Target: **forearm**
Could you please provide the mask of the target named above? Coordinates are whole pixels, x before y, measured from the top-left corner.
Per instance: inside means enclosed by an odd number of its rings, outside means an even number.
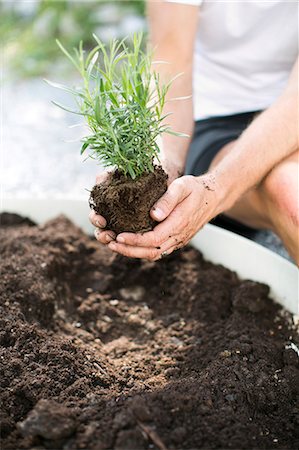
[[[216,184],[219,195],[219,213],[229,209],[241,196],[256,185],[260,183],[263,179],[275,165],[292,153],[298,148],[298,114],[297,93],[297,89],[287,89],[285,93],[268,109],[258,116],[241,136],[232,149],[210,172],[211,178]]]
[[[187,154],[193,132],[194,122],[193,116],[192,93],[192,86],[191,69],[186,68],[186,72],[181,75],[174,83],[168,94],[167,101],[164,108],[164,114],[171,114],[165,119],[165,123],[170,126],[171,130],[187,135],[188,137],[175,136],[167,133],[162,134],[162,143],[161,148],[162,158],[177,169],[179,173],[183,173],[185,165]],[[190,98],[179,100],[171,100],[180,97],[188,97]]]
[[[171,113],[164,121],[174,131],[187,134],[189,138],[178,137],[164,133],[162,140],[162,158],[171,165],[175,165],[179,171],[183,171],[189,145],[193,130],[192,84],[193,51],[198,19],[198,7],[171,3],[163,1],[157,2],[147,1],[147,11],[149,27],[149,44],[153,51],[154,61],[164,61],[165,63],[155,63],[152,69],[158,72],[162,81],[166,82],[181,74],[172,84],[167,96],[167,101],[164,108],[164,114]],[[179,97],[190,97],[184,100],[171,100]]]

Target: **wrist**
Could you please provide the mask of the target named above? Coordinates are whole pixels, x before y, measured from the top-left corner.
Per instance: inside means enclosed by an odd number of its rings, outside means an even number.
[[[211,208],[211,219],[222,213],[231,207],[233,203],[231,199],[229,186],[227,184],[220,175],[216,169],[198,177],[197,178],[201,185],[205,190],[208,195],[212,200],[210,204]]]
[[[160,161],[163,168],[168,175],[169,177],[169,182],[171,182],[177,178],[178,178],[184,174],[184,166],[175,162],[171,161],[168,159],[161,159]]]
[[[161,151],[160,158],[162,165],[167,172],[173,175],[173,179],[177,178],[183,175],[185,171],[186,158],[187,156],[189,141],[180,137],[175,137],[171,136],[172,140],[164,138],[161,144]]]

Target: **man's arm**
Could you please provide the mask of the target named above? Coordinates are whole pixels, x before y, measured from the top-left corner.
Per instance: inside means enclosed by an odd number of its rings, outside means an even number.
[[[272,168],[289,155],[295,152],[298,147],[298,62],[294,67],[287,86],[277,101],[257,118],[241,136],[230,153],[225,156],[211,171],[199,177],[189,176],[184,176],[173,181],[166,192],[152,209],[151,214],[154,219],[161,223],[156,226],[154,230],[143,234],[122,233],[117,238],[116,242],[109,244],[109,248],[126,256],[144,258],[155,260],[160,258],[161,254],[170,253],[177,248],[187,244],[197,231],[216,215],[227,210],[247,191],[262,181]]]
[[[265,177],[274,166],[298,149],[299,145],[298,138],[298,59],[294,66],[287,85],[283,93],[274,104],[257,117],[238,140],[233,148],[210,172],[211,182],[215,184],[215,188],[219,194],[221,206],[221,212],[228,210],[243,194],[256,185]]]
[[[162,138],[162,158],[166,164],[166,170],[172,166],[178,172],[183,173],[188,149],[193,131],[192,80],[193,50],[198,21],[198,7],[187,5],[171,3],[166,1],[154,2],[148,0],[147,9],[150,37],[150,44],[154,53],[154,61],[165,61],[165,63],[153,64],[153,69],[159,73],[162,81],[167,82],[178,74],[183,73],[173,83],[167,95],[167,101],[163,113],[172,113],[164,120],[171,126],[172,130],[184,133],[190,136],[189,138],[176,137],[165,133]],[[190,95],[190,99],[173,101],[171,99]]]

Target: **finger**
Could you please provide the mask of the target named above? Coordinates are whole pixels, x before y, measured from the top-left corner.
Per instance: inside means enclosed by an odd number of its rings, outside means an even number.
[[[159,250],[153,247],[147,248],[149,247],[135,247],[115,242],[112,242],[108,244],[108,246],[111,250],[120,254],[127,257],[137,258],[150,260],[154,260],[158,258],[161,253],[161,250]]]
[[[95,227],[104,228],[107,224],[107,223],[104,217],[100,215],[99,214],[98,216],[94,210],[92,210],[89,215],[89,219],[93,226],[94,225]]]
[[[156,259],[155,257],[154,261],[157,261],[161,259],[168,258],[166,257],[170,255],[174,252],[184,246],[183,245],[182,242],[180,245],[176,245],[178,244],[172,246],[166,250],[160,253],[160,254]]]
[[[143,234],[137,233],[138,234],[132,233],[122,233],[118,235],[116,239],[118,243],[129,245],[136,247],[146,247],[150,248],[151,247],[155,248],[160,249],[163,243],[168,239],[172,237],[171,230],[166,229],[164,230],[159,229],[160,225],[157,225],[154,230]]]
[[[110,173],[110,172],[105,171],[101,173],[96,176],[96,184],[100,184],[102,183],[109,177]]]
[[[115,233],[109,230],[110,231],[102,231],[98,229],[94,231],[94,233],[97,240],[103,244],[108,244],[114,240],[116,236]]]
[[[163,222],[157,225],[153,230],[142,234],[138,233],[122,233],[117,236],[116,240],[120,243],[134,246],[149,247],[162,247],[165,242],[170,239],[177,236],[179,230],[185,226],[184,221],[184,214],[178,214],[175,209],[167,219]]]
[[[181,248],[185,245],[184,242],[177,237],[174,237],[166,242],[161,248],[160,250],[160,254],[158,258],[155,258],[155,260],[162,259],[171,254],[172,252]]]
[[[162,254],[169,254],[175,249],[179,248],[183,246],[183,242],[178,239],[180,238],[173,236],[165,242],[162,246],[154,247],[150,247],[134,246],[122,244],[118,243],[117,240],[109,245],[108,246],[111,250],[115,251],[125,256],[136,258],[139,258],[151,260],[156,260],[160,259]]]
[[[150,213],[153,219],[159,221],[163,221],[173,211],[175,207],[185,199],[191,193],[187,188],[186,184],[184,180],[185,176],[184,178],[179,178],[173,181],[169,186],[166,192],[156,203],[153,207]]]
[[[159,235],[159,233],[156,233],[156,228],[155,231],[152,231],[141,234],[139,233],[131,233],[125,232],[118,235],[116,239],[119,243],[133,246],[148,247],[159,247],[162,242],[162,236]]]

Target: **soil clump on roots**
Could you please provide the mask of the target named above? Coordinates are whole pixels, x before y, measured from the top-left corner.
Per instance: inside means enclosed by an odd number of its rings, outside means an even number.
[[[242,281],[230,270],[205,261],[199,252],[191,248],[185,248],[156,263],[123,258],[100,246],[63,216],[37,227],[14,216],[7,218],[0,231],[1,261],[0,297],[1,301],[0,353],[1,375],[1,441],[3,450],[14,449],[139,449],[298,449],[298,413],[299,373],[298,358],[293,346],[298,345],[298,335],[289,315],[268,298],[268,286],[249,281]]]
[[[167,175],[162,168],[157,166],[153,172],[147,173],[135,180],[126,177],[117,170],[110,173],[106,181],[93,187],[90,197],[90,206],[98,214],[104,216],[107,222],[106,228],[111,230],[118,234],[122,232],[144,232],[153,229],[156,223],[150,216],[150,211],[152,207],[157,201],[167,190]]]

